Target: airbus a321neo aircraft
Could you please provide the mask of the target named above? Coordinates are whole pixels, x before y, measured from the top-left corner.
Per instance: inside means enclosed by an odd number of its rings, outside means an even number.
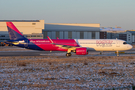
[[[12,22],[6,22],[9,34],[10,40],[7,41],[7,43],[11,43],[12,44],[15,46],[21,47],[24,48],[36,50],[53,51],[63,51],[67,52],[66,55],[67,56],[71,56],[71,52],[77,53],[75,54],[78,55],[87,55],[88,53],[88,51],[92,51],[93,50],[102,52],[105,51],[115,51],[117,52],[117,56],[119,55],[118,52],[121,51],[128,50],[132,48],[132,46],[128,44],[123,40],[113,39],[51,39],[48,37],[47,37],[48,39],[28,39],[23,36],[18,29],[14,26]]]

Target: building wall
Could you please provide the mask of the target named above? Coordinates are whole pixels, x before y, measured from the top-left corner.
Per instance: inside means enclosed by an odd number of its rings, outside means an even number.
[[[127,34],[119,34],[119,39],[127,41]]]
[[[121,32],[119,33],[107,33],[107,36],[110,36],[112,38],[106,38],[109,39],[117,39],[115,38],[127,41],[127,43],[130,43],[131,44],[135,42],[135,37],[134,39],[135,35],[135,32]]]
[[[96,23],[92,24],[93,23],[46,23],[46,25],[52,25],[51,29],[52,28],[54,28],[54,30],[56,26],[57,28],[55,29],[58,29],[59,29],[58,26],[69,26],[67,27],[71,26],[84,27],[100,27],[100,24]],[[60,27],[60,28],[64,28],[65,27]],[[48,27],[47,28],[48,30]]]
[[[63,31],[60,31],[60,39],[63,39]]]
[[[6,22],[12,22],[23,35],[29,39],[43,39],[42,31],[44,28],[44,20],[0,20],[0,43],[1,42],[5,40],[8,40],[9,38],[9,36],[7,28]],[[5,37],[1,37],[1,36],[5,35]],[[3,33],[4,32],[6,33]]]
[[[44,20],[11,20],[9,21],[14,23],[13,24],[20,30],[18,31],[22,32],[24,34],[40,33],[42,33],[42,29],[44,29]],[[8,22],[9,20],[4,20],[6,21],[0,20],[0,31],[9,31],[7,29],[6,22]]]
[[[133,41],[133,37],[132,33],[127,32],[127,42],[130,43],[135,42]]]
[[[107,39],[107,32],[100,32],[100,39]]]
[[[95,32],[95,36],[96,34],[95,39],[100,39],[100,32]]]
[[[9,40],[9,36],[8,32],[2,31],[0,33],[0,42],[2,42],[6,40]]]
[[[59,35],[60,39],[92,39],[92,36],[94,35],[94,38],[93,39],[99,39],[100,37],[100,24],[77,24],[71,23],[73,24],[69,23],[71,24],[67,23],[46,23],[45,25],[45,29],[43,31],[44,38],[47,38],[47,34],[50,38],[54,39],[58,38],[56,36],[56,32],[58,33],[59,31]],[[95,33],[93,34],[91,33]]]
[[[132,35],[132,40],[133,38],[132,43],[135,43],[135,35]]]
[[[33,34],[23,34],[24,36],[25,37],[29,39],[43,39],[43,34],[35,33],[31,33]]]
[[[77,31],[75,32],[75,31],[72,32],[72,31],[70,31],[71,32],[69,35],[68,31],[57,31],[57,32],[59,32],[59,35],[58,38],[60,38],[60,39],[100,39],[100,32],[94,32],[94,36],[92,37],[92,32],[83,32],[83,34],[81,34],[81,32],[80,31]],[[47,36],[49,36],[51,39],[56,39],[57,37],[56,37],[56,31],[43,31],[44,39],[47,39]],[[83,35],[81,36],[81,35]],[[71,34],[71,35],[70,35]]]

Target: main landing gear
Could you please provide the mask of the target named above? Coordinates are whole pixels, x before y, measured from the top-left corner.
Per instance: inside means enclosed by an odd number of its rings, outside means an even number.
[[[71,53],[66,53],[67,58],[68,57],[72,55]]]

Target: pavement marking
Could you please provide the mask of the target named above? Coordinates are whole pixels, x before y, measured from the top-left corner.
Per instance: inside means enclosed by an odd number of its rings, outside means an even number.
[[[51,54],[39,54],[42,55],[53,55]]]

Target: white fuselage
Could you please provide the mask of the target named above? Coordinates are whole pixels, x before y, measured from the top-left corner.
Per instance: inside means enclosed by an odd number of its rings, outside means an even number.
[[[76,39],[76,41],[80,46],[81,47],[87,47],[88,50],[103,51],[121,51],[130,50],[132,47],[132,45],[128,44],[123,40],[113,39]]]

